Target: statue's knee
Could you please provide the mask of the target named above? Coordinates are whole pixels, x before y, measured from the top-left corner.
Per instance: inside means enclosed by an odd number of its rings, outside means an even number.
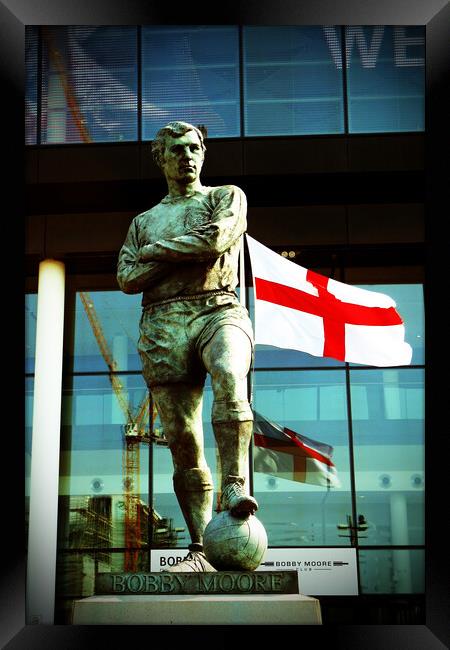
[[[234,400],[226,399],[215,399],[212,408],[212,423],[231,422],[253,421],[253,414],[249,403],[247,399]]]

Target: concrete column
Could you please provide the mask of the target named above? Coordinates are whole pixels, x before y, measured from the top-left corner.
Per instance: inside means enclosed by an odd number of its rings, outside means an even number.
[[[391,536],[393,545],[409,545],[407,509],[407,502],[405,494],[401,492],[393,492],[390,496]],[[392,552],[395,586],[395,593],[411,593],[411,577],[410,552],[406,550],[394,550]]]
[[[64,307],[65,281],[65,268],[63,262],[47,259],[40,263],[39,270],[37,313],[36,351],[30,483],[30,502],[27,577],[27,603],[26,613],[27,623],[53,624],[54,618],[57,537],[57,522],[60,446]]]

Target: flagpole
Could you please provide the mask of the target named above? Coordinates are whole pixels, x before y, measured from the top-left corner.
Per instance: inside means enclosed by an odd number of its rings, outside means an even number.
[[[239,270],[240,300],[240,304],[247,309],[250,319],[251,317],[250,311],[247,307],[247,294],[248,286],[246,280],[247,276],[245,262],[245,234],[241,237],[240,247]],[[252,405],[253,397],[253,392],[252,387],[253,383],[252,378],[254,374],[254,352],[253,354],[251,365],[248,375],[247,388],[247,395],[250,405]],[[254,331],[255,327],[254,318],[252,324]]]
[[[239,268],[240,304],[247,309],[247,287],[246,278],[245,255],[245,234],[243,234],[240,243]],[[248,483],[250,495],[253,495],[253,431],[252,436],[249,446],[247,471],[248,473]],[[251,407],[252,407],[252,380],[254,369],[254,360],[252,355],[251,365],[247,377],[247,398]],[[248,309],[249,316],[250,318],[250,312]]]
[[[242,235],[240,243],[239,268],[239,275],[240,297],[240,304],[246,309],[246,294],[245,271],[245,264],[244,257],[245,253],[244,248],[244,239],[245,235]]]

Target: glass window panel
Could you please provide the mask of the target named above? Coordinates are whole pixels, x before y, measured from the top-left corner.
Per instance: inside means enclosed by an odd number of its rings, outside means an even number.
[[[256,371],[254,377],[254,408],[262,416],[280,426],[285,427],[316,442],[332,446],[332,461],[336,468],[341,487],[312,484],[313,474],[306,471],[294,473],[294,457],[292,453],[269,450],[253,445],[254,473],[254,492],[259,504],[259,517],[266,528],[270,546],[350,545],[347,537],[340,537],[337,525],[346,519],[351,510],[350,473],[345,383],[345,372],[341,370],[310,370],[306,371]]]
[[[360,288],[378,292],[388,295],[395,301],[397,310],[403,320],[405,328],[405,341],[412,347],[413,353],[411,363],[413,365],[422,365],[425,361],[425,322],[424,305],[423,284],[379,284],[375,285],[356,285]],[[357,366],[359,364],[349,364]]]
[[[405,550],[401,549],[375,550],[359,550],[359,561],[361,594],[414,593],[424,593],[425,589],[424,551],[420,549]]]
[[[347,77],[349,128],[350,133],[424,131],[425,52],[425,32],[422,26],[355,26],[346,26]]]
[[[35,361],[36,329],[37,317],[37,294],[26,294],[25,297],[25,373],[34,373]]]
[[[137,344],[139,336],[139,322],[142,310],[141,305],[141,294],[127,295],[120,291],[93,291],[89,292],[78,292],[76,296],[75,313],[75,334],[73,367],[75,372],[98,371],[108,371],[107,359],[112,359],[116,364],[116,370],[141,371],[141,364],[137,349]]]
[[[25,28],[25,73],[26,77],[25,82],[25,144],[30,145],[37,144],[37,87],[38,65],[38,27],[27,25]]]
[[[89,451],[95,449],[119,449],[122,445],[125,425],[138,421],[143,431],[148,431],[148,409],[141,415],[141,410],[147,401],[147,389],[140,373],[128,375],[117,375],[121,385],[113,388],[108,375],[76,375],[66,380],[72,384],[63,388],[62,424],[63,428],[62,449],[73,449]],[[87,462],[87,455],[82,461]],[[89,466],[95,464],[93,459]],[[109,461],[105,456],[105,462]],[[72,469],[76,466],[72,463]]]
[[[147,391],[142,378],[138,375],[121,376],[123,386],[122,395],[131,412],[131,418],[124,413],[107,376],[94,375],[80,376],[71,377],[72,384],[63,389],[60,486],[59,492],[62,497],[75,498],[106,497],[110,499],[113,516],[117,501],[119,510],[127,489],[127,480],[132,474],[134,494],[147,506],[148,498],[148,448],[145,442],[137,442],[127,458],[125,442],[125,424],[136,421],[140,408],[147,398]],[[112,546],[123,547],[123,535],[120,531],[120,518],[116,522],[112,519]],[[148,408],[143,414],[141,425],[142,432],[148,434]],[[67,544],[70,537],[68,529],[67,536],[62,538],[62,543]],[[118,539],[113,538],[117,532]]]
[[[341,32],[339,27],[304,27],[282,26],[278,27],[252,26],[244,28],[244,68],[245,134],[249,136],[342,133],[344,129],[342,65],[341,52]]]
[[[344,363],[328,357],[317,357],[304,352],[294,350],[277,348],[269,345],[255,344],[255,358],[254,362],[256,368],[310,368],[339,367],[344,366]]]
[[[63,393],[59,491],[58,537],[57,599],[61,617],[71,599],[92,595],[96,572],[149,570],[148,555],[138,549],[147,547],[152,510],[149,505],[149,458],[148,443],[127,437],[125,425],[139,421],[141,433],[149,435],[149,416],[146,387],[140,375],[121,376],[123,403],[119,401],[108,376],[96,375],[66,377]],[[143,404],[144,408],[141,422],[138,417]]]
[[[386,370],[351,370],[351,393],[352,403],[355,475],[358,514],[364,516],[369,526],[368,531],[361,534],[360,545],[421,545],[424,539],[424,371],[417,369],[390,369]],[[358,406],[362,399],[362,407]]]
[[[42,143],[72,143],[128,141],[137,139],[137,28],[133,26],[74,26],[52,27],[46,26],[42,28],[43,42],[42,123]]]
[[[234,26],[178,26],[163,27],[143,26],[142,31],[142,127],[144,140],[154,139],[157,131],[170,121],[179,120],[208,127],[208,138],[240,136],[239,61],[238,28]]]

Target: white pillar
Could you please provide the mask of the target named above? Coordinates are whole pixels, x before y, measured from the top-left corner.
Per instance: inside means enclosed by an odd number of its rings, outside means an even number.
[[[407,546],[409,542],[407,510],[407,502],[405,494],[401,492],[393,492],[390,496],[391,532],[392,545],[403,545]],[[393,549],[392,553],[394,574],[394,587],[396,593],[411,593],[411,577],[410,554],[409,550],[397,550]]]
[[[35,373],[30,484],[30,500],[27,575],[27,623],[53,624],[54,618],[57,536],[57,521],[59,474],[62,376],[65,269],[63,262],[47,259],[40,263],[38,288]]]

